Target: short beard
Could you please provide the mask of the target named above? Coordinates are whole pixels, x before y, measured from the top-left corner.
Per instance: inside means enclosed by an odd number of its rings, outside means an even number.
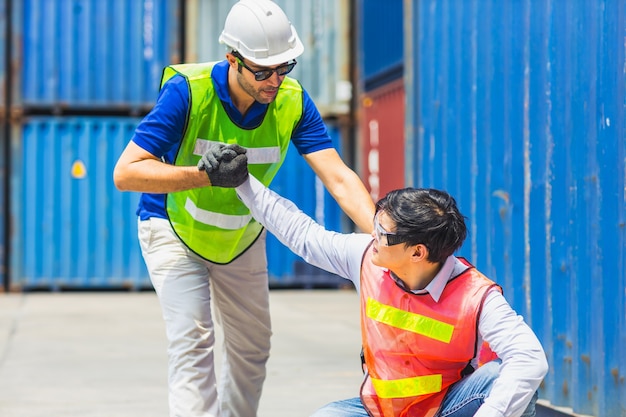
[[[260,91],[254,88],[239,71],[237,74],[237,80],[241,88],[250,96],[256,101],[262,104],[269,104],[275,100],[276,96],[269,100],[266,98],[262,98]]]

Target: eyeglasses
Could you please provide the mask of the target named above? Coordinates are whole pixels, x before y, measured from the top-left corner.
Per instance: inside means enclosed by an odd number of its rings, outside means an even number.
[[[374,226],[375,236],[377,241],[380,245],[387,246],[391,246],[406,242],[403,236],[394,233],[388,232],[379,224],[378,217],[378,213],[374,218]]]
[[[275,71],[280,77],[286,75],[292,71],[297,63],[297,61],[295,60],[290,61],[285,64],[273,69],[254,70],[245,64],[242,57],[237,53],[233,51],[233,55],[237,58],[238,63],[252,73],[253,73],[256,81],[262,81],[266,80],[271,77]]]

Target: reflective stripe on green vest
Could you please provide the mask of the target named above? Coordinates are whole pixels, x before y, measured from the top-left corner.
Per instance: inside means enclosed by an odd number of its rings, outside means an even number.
[[[186,130],[174,163],[179,166],[196,166],[207,145],[212,141],[227,143],[237,143],[246,148],[250,173],[267,186],[274,177],[285,158],[292,133],[301,119],[303,108],[302,88],[296,80],[285,77],[274,102],[269,104],[262,123],[255,129],[243,129],[231,121],[214,89],[211,73],[214,63],[173,65],[164,70],[162,85],[174,75],[181,74],[186,78],[190,93],[190,102]],[[229,263],[246,250],[258,237],[264,228],[250,216],[250,211],[238,198],[234,189],[217,187],[205,187],[196,189],[168,194],[166,201],[167,214],[175,232],[190,249],[207,260],[222,264]]]

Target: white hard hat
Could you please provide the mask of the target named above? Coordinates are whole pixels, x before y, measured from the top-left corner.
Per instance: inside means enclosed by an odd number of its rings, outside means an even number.
[[[303,53],[304,49],[295,29],[281,8],[271,0],[241,0],[234,4],[226,18],[224,29],[219,38],[219,42],[225,44],[230,48],[239,52],[241,56],[261,66],[271,66],[280,64],[294,59]]]

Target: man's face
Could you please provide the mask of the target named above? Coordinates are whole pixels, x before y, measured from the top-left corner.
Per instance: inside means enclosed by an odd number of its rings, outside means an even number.
[[[287,73],[291,71],[295,65],[295,61],[270,67],[265,67],[259,66],[243,58],[233,56],[240,68],[237,72],[237,80],[241,88],[256,101],[263,104],[268,104],[275,100],[278,90],[284,79]],[[263,80],[257,80],[257,78],[263,78],[269,74],[269,77]]]
[[[383,211],[379,211],[374,218],[374,229],[371,234],[374,240],[373,247],[373,253],[372,262],[376,265],[398,272],[398,268],[402,268],[402,266],[406,261],[409,248],[403,243],[397,243],[401,240],[399,236],[392,232],[395,228],[395,222]]]

